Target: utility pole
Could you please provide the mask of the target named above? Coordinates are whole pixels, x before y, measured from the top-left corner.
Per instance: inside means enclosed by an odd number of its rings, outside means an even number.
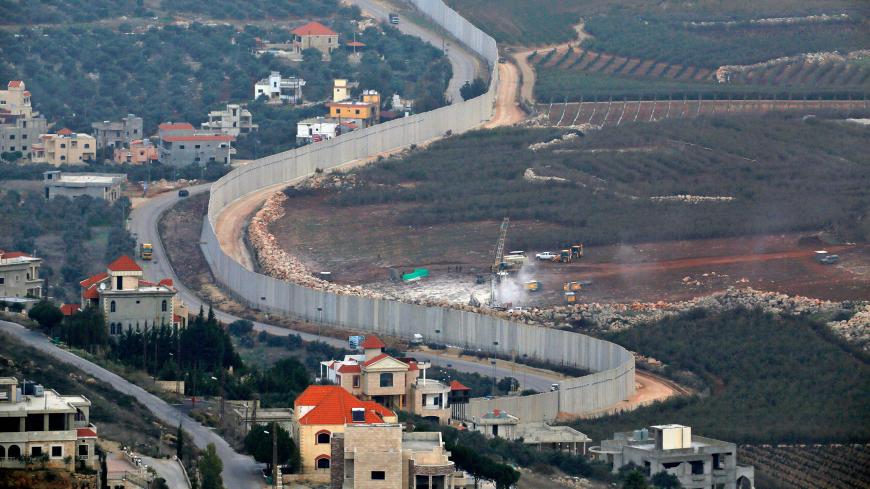
[[[277,459],[277,426],[276,421],[273,421],[272,426],[272,456],[273,488],[277,488],[277,476],[278,472]]]

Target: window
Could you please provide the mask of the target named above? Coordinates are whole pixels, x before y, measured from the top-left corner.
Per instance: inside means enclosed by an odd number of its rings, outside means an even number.
[[[10,146],[10,151],[15,151],[16,149],[16,147],[14,146]]]
[[[116,303],[113,299],[110,303],[110,312],[116,312]]]
[[[62,446],[52,446],[51,449],[51,457],[56,458],[61,458],[63,455],[63,451]]]
[[[167,310],[167,301],[165,300],[163,300],[161,306],[161,310],[162,312],[166,312]]]
[[[381,373],[380,376],[380,387],[393,387],[393,373],[386,372],[388,373]]]
[[[87,457],[89,453],[88,445],[84,444],[78,446],[78,455],[81,457]]]
[[[196,144],[195,147],[195,149],[200,149],[201,147],[201,145],[200,144]]]
[[[362,408],[352,408],[352,422],[365,422],[365,410]]]
[[[325,431],[321,431],[316,434],[316,443],[319,444],[329,444],[330,442],[330,433],[331,432],[323,430]]]
[[[385,471],[371,471],[371,479],[374,480],[385,480]]]
[[[353,387],[356,388],[360,387],[360,376],[358,375],[354,375],[353,378]]]
[[[89,143],[84,143],[84,148],[86,148],[86,149],[90,147]]]
[[[325,455],[320,455],[322,456],[317,457],[315,461],[316,463],[316,468],[319,469],[329,469],[330,467],[330,460],[329,456]]]
[[[0,285],[4,285],[5,283],[5,277],[0,277]]]
[[[42,447],[40,446],[35,446],[31,447],[31,456],[34,457],[40,457],[42,454]]]
[[[65,143],[61,143],[60,146],[60,148],[66,148],[66,144]]]
[[[117,277],[116,280],[116,289],[119,290],[123,290],[123,278],[121,277]]]
[[[10,141],[11,140],[14,140],[15,139],[15,135],[13,134],[9,136]]]
[[[25,145],[23,145],[22,148],[22,150],[27,150],[27,146]]]
[[[181,150],[185,149],[185,145],[179,145],[179,149],[183,149]]]
[[[356,109],[355,112],[356,115],[359,115],[360,114],[360,110],[358,109]]]
[[[28,139],[28,135],[27,134],[23,134],[22,137],[22,139]]]

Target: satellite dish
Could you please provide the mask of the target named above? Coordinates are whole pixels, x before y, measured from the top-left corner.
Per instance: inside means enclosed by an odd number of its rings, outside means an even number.
[[[100,283],[99,287],[101,291],[104,291],[106,288],[106,283],[104,282],[102,283]]]

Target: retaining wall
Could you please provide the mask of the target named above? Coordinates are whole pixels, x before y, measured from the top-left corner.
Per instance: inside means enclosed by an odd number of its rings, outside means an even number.
[[[346,134],[336,138],[263,158],[231,172],[212,185],[207,218],[204,222],[201,239],[203,251],[215,277],[251,307],[278,314],[287,314],[309,320],[321,320],[326,323],[346,329],[370,332],[410,339],[417,332],[430,341],[510,355],[525,355],[534,359],[591,370],[598,373],[561,382],[559,391],[518,398],[474,399],[469,406],[469,414],[477,415],[496,407],[505,409],[526,421],[553,420],[559,412],[580,413],[602,409],[627,398],[634,392],[634,359],[629,352],[615,344],[574,333],[517,323],[486,315],[440,307],[430,307],[393,301],[343,295],[307,288],[250,271],[224,253],[213,230],[217,217],[229,203],[259,189],[312,174],[318,169],[326,170],[358,159],[430,140],[448,132],[461,133],[476,127],[491,118],[498,84],[498,53],[495,41],[438,0],[409,0],[420,10],[487,61],[491,70],[489,91],[477,98]]]

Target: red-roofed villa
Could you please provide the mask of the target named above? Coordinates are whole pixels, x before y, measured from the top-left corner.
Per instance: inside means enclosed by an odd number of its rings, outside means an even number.
[[[452,389],[441,381],[426,378],[426,371],[431,365],[427,362],[418,362],[412,358],[395,358],[384,352],[386,345],[381,339],[374,335],[368,335],[359,346],[365,353],[360,355],[348,355],[342,360],[321,361],[321,376],[340,386],[360,399],[374,401],[393,409],[409,411],[424,417],[430,418],[442,424],[447,424],[451,416],[450,405],[448,397]]]
[[[118,258],[107,266],[107,271],[82,280],[81,307],[93,306],[99,308],[105,315],[109,336],[121,335],[124,331],[145,331],[153,327],[163,325],[174,325],[185,328],[188,314],[188,309],[178,296],[171,279],[163,279],[156,283],[144,280],[142,268],[130,257],[125,255]]]
[[[300,53],[306,49],[313,48],[319,50],[327,60],[330,53],[335,49],[340,47],[339,42],[339,34],[333,30],[318,22],[314,21],[292,30],[293,36],[294,52]]]

